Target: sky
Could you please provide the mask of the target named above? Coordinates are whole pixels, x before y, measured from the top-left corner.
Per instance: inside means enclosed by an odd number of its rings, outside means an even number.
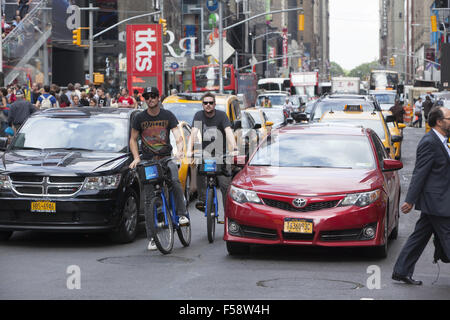
[[[330,12],[330,60],[339,64],[346,70],[350,70],[361,64],[377,60],[379,56],[379,28],[380,24],[379,17],[379,0],[329,0]]]

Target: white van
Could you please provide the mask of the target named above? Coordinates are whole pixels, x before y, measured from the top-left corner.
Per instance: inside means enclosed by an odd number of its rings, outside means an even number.
[[[275,91],[281,91],[285,92],[290,90],[290,84],[291,82],[289,78],[266,78],[264,79],[260,79],[258,82],[258,90]]]

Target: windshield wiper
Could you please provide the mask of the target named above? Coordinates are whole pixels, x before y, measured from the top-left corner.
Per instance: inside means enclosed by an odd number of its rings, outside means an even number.
[[[57,150],[74,151],[87,151],[91,152],[96,150],[74,147],[70,147],[64,148],[66,147],[62,147],[58,148],[45,148],[42,150],[46,151],[53,150]]]
[[[43,149],[42,148],[28,147],[17,147],[13,146],[12,149],[13,150],[34,150],[43,151]]]

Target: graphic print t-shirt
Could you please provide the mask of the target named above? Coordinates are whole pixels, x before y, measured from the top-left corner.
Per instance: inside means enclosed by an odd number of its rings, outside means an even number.
[[[193,120],[192,127],[195,127],[199,129],[202,135],[202,149],[207,150],[211,152],[211,156],[217,156],[226,154],[226,136],[225,129],[232,126],[225,112],[219,110],[215,110],[215,116],[211,118],[206,117],[204,111],[198,111],[195,115]],[[217,138],[221,137],[222,141],[215,143]]]
[[[154,117],[149,115],[147,111],[143,111],[136,116],[133,122],[133,128],[139,131],[141,139],[143,153],[145,158],[150,158],[154,156],[170,156],[172,151],[172,147],[170,143],[170,130],[178,126],[178,121],[174,114],[167,110],[161,109],[159,114]]]

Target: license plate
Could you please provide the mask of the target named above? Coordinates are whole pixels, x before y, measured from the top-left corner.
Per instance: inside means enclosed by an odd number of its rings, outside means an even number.
[[[284,232],[287,233],[294,233],[309,234],[313,234],[313,222],[308,220],[293,218],[285,218],[284,223]]]
[[[31,202],[31,212],[40,213],[56,213],[56,204],[55,202],[45,201],[39,201],[35,202]]]

